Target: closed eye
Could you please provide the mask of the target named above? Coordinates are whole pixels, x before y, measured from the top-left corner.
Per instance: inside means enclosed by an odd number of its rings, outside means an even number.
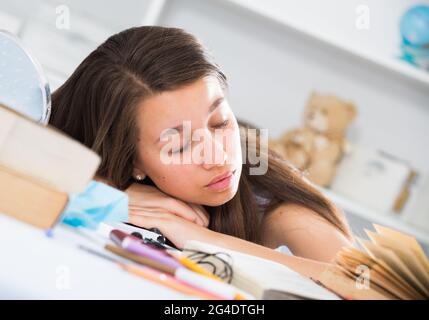
[[[173,154],[180,153],[181,153],[189,147],[189,143],[187,144],[178,150],[174,151],[172,151]]]
[[[223,122],[219,124],[214,126],[214,128],[218,129],[226,127],[229,123],[229,119],[228,119]]]

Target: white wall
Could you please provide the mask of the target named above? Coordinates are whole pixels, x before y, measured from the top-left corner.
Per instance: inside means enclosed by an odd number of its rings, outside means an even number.
[[[412,0],[299,0],[167,0],[158,24],[184,28],[198,37],[209,47],[229,77],[230,85],[230,103],[238,116],[270,131],[270,136],[277,136],[289,128],[300,125],[303,109],[310,92],[314,90],[335,94],[356,104],[359,110],[359,115],[349,132],[350,139],[356,143],[384,150],[409,161],[421,172],[429,172],[429,85],[397,73],[348,52],[363,52],[383,61],[394,61],[398,53],[399,33],[399,18],[406,8],[415,3],[429,2]],[[22,0],[1,0],[0,10],[16,16],[25,23],[21,35],[34,54],[43,64],[53,87],[58,87],[88,53],[109,35],[142,22],[151,4],[158,0],[87,1],[79,0],[37,0],[30,2]],[[55,28],[55,5],[65,4],[70,7],[72,30],[69,32]],[[370,30],[360,30],[355,27],[358,5],[367,5],[370,11]],[[289,27],[261,16],[252,11],[258,11],[286,22]],[[353,226],[368,225],[350,214]],[[318,37],[348,49],[344,51],[317,39]],[[317,37],[305,35],[295,29],[307,31]],[[246,10],[236,3],[246,4],[251,10]]]
[[[159,23],[184,28],[198,36],[210,48],[230,79],[230,101],[237,115],[262,127],[268,128],[273,136],[277,136],[289,127],[299,125],[304,105],[311,90],[333,93],[352,101],[358,106],[359,116],[350,131],[350,138],[357,143],[381,149],[408,160],[420,170],[429,171],[429,153],[427,140],[429,136],[429,91],[427,87],[351,55],[338,50],[297,32],[223,1],[169,1]],[[354,26],[354,18],[351,23],[345,16],[355,15],[353,5],[343,5],[343,1],[328,1],[332,6],[335,2],[336,10],[329,16],[322,14],[323,7],[315,1],[300,2],[300,8],[290,1],[263,1],[268,6],[277,7],[289,16],[304,20],[312,21],[312,28],[317,28],[338,38],[345,37],[347,30],[342,25]],[[375,10],[371,22],[377,32],[365,40],[368,48],[377,43],[381,43],[379,53],[387,52],[396,34],[390,28],[397,25],[396,18],[405,5],[405,1],[381,1],[382,6]],[[384,39],[378,18],[387,19]],[[386,17],[380,16],[381,7],[396,9],[386,10]],[[314,10],[306,10],[311,2],[317,5]],[[351,42],[361,40],[357,35]]]
[[[429,135],[429,87],[411,80],[309,37],[230,3],[240,2],[286,21],[291,25],[311,31],[322,37],[336,41],[349,48],[356,48],[386,59],[394,59],[399,41],[398,20],[403,11],[412,4],[429,1],[403,0],[323,0],[302,0],[298,3],[292,0],[204,0],[171,0],[166,2],[159,24],[184,27],[204,41],[224,68],[230,80],[232,105],[238,116],[270,130],[272,136],[277,136],[290,127],[299,125],[304,105],[311,90],[333,93],[355,102],[359,109],[359,116],[350,131],[351,141],[381,149],[408,160],[419,170],[429,172],[428,149],[426,140]],[[93,34],[100,28],[107,35],[140,23],[148,10],[149,0],[105,1],[38,0],[30,3],[22,0],[4,0],[0,5],[0,10],[17,16],[24,21],[24,39],[37,57],[43,63],[56,87],[96,45]],[[52,27],[55,17],[54,7],[59,4],[67,4],[70,8],[72,27],[78,25],[76,17],[82,17],[94,24],[94,28],[81,27],[93,43],[85,43],[85,39],[60,40],[63,32]],[[359,30],[355,27],[356,9],[359,4],[369,5],[370,13],[370,30]],[[40,25],[30,23],[41,19],[43,4],[48,12],[48,19],[52,24],[37,31]],[[73,49],[60,47],[68,41]]]

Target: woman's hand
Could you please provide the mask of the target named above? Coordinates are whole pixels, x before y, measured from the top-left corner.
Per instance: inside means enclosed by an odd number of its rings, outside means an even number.
[[[129,216],[136,216],[150,213],[155,215],[164,214],[175,215],[203,227],[207,227],[209,223],[209,216],[202,206],[187,203],[183,201],[174,198],[164,193],[154,186],[143,185],[134,183],[126,191],[129,197]]]
[[[142,212],[144,213],[137,214],[129,213],[129,222],[138,226],[149,229],[150,228],[156,228],[179,249],[183,249],[184,245],[187,240],[196,240],[209,243],[216,243],[217,237],[221,237],[222,235],[187,220],[179,216],[168,213],[156,212]]]

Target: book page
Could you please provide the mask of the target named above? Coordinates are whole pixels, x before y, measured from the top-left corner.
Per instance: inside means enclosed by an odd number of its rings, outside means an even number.
[[[378,233],[386,237],[392,238],[397,240],[412,250],[424,267],[429,274],[429,261],[420,245],[417,240],[413,237],[391,229],[389,228],[374,224],[374,227]]]
[[[202,251],[210,253],[217,252],[224,252],[229,254],[232,258],[232,262],[234,273],[232,284],[254,295],[260,299],[263,295],[264,290],[272,290],[283,291],[295,295],[311,299],[339,299],[338,296],[307,278],[279,263],[269,260],[216,246],[198,241],[186,241],[184,250],[189,249]]]
[[[429,295],[429,275],[426,271],[424,267],[420,262],[417,256],[406,246],[397,240],[391,239],[384,236],[380,234],[369,233],[372,242],[376,244],[389,249],[395,252],[396,254],[404,263],[416,277],[419,281],[424,287],[426,295]]]

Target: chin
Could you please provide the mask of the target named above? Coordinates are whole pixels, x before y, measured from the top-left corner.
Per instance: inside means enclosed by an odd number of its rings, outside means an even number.
[[[214,194],[213,196],[206,200],[203,204],[205,205],[214,207],[222,205],[226,203],[232,199],[235,195],[237,191],[237,189],[233,190],[235,191],[230,190],[229,192],[225,191],[225,193]]]

